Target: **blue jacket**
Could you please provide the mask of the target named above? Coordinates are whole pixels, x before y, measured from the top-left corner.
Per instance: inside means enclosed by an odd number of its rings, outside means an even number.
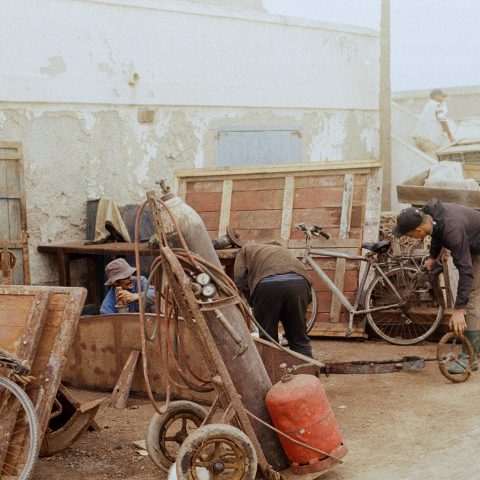
[[[118,309],[115,307],[116,303],[115,289],[112,287],[107,294],[101,305],[100,310],[100,314],[107,314],[118,313]],[[145,307],[147,309],[154,304],[154,300],[155,290],[152,284],[150,286],[147,293],[147,299]],[[128,304],[129,312],[136,313],[134,312],[139,312],[139,302],[131,302]],[[141,289],[143,294],[145,290],[147,281],[145,277],[141,275]],[[134,286],[131,292],[134,293],[138,293],[137,284],[137,278],[134,276],[133,281]]]

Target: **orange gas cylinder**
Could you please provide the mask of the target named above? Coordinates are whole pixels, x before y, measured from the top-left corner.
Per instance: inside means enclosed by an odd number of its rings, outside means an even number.
[[[316,376],[303,374],[295,375],[289,374],[271,388],[266,397],[266,405],[275,428],[297,440],[337,458],[343,457],[347,452],[341,433],[337,425],[321,381]],[[322,471],[331,467],[338,462],[326,455],[322,455],[307,448],[294,443],[282,435],[279,435],[281,444],[291,464],[291,468],[294,473],[302,474]]]

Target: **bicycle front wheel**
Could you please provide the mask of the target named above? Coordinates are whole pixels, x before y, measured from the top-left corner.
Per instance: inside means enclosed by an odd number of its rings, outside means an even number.
[[[368,288],[365,299],[365,310],[391,306],[393,307],[366,313],[367,321],[376,334],[390,343],[400,345],[410,345],[418,343],[426,339],[436,329],[443,319],[444,313],[443,300],[437,297],[436,289],[433,289],[428,280],[416,281],[420,270],[410,267],[398,268],[385,272],[386,276],[395,287],[398,293],[402,298],[402,302],[392,288],[382,276],[376,276]]]
[[[35,409],[30,399],[22,388],[8,378],[0,376],[0,478],[13,478],[17,480],[27,480],[31,474],[38,454],[40,435],[38,419]]]

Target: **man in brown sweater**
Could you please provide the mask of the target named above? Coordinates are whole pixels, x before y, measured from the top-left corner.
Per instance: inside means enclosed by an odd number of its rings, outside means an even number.
[[[397,226],[393,233],[397,236],[405,235],[412,238],[423,239],[426,235],[431,235],[430,257],[425,266],[430,271],[438,260],[443,247],[450,250],[454,264],[459,271],[459,279],[455,303],[449,324],[451,329],[457,334],[464,334],[472,344],[475,353],[474,370],[478,370],[477,355],[480,343],[480,212],[464,205],[449,203],[443,203],[437,200],[433,200],[425,205],[422,210],[412,207],[402,210],[397,219]],[[468,355],[465,348],[459,364],[451,365],[448,369],[450,373],[462,373],[468,362]]]
[[[305,266],[286,248],[277,245],[253,244],[244,245],[237,255],[234,266],[234,278],[237,285],[244,293],[253,309],[255,317],[269,336],[278,342],[278,325],[281,321],[285,331],[285,335],[291,349],[308,357],[312,357],[312,351],[304,320],[308,305],[311,300],[311,282]],[[259,337],[268,339],[261,331]]]

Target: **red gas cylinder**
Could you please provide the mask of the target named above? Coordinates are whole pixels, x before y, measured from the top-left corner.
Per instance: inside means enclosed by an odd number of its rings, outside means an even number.
[[[303,374],[295,375],[289,374],[271,388],[266,397],[266,405],[275,428],[288,435],[294,439],[320,450],[337,458],[343,457],[347,452],[341,433],[337,425],[321,381],[316,376]],[[301,474],[323,471],[338,463],[329,456],[320,454],[307,448],[294,443],[282,435],[279,435],[282,446],[291,464],[291,468],[294,473]]]

